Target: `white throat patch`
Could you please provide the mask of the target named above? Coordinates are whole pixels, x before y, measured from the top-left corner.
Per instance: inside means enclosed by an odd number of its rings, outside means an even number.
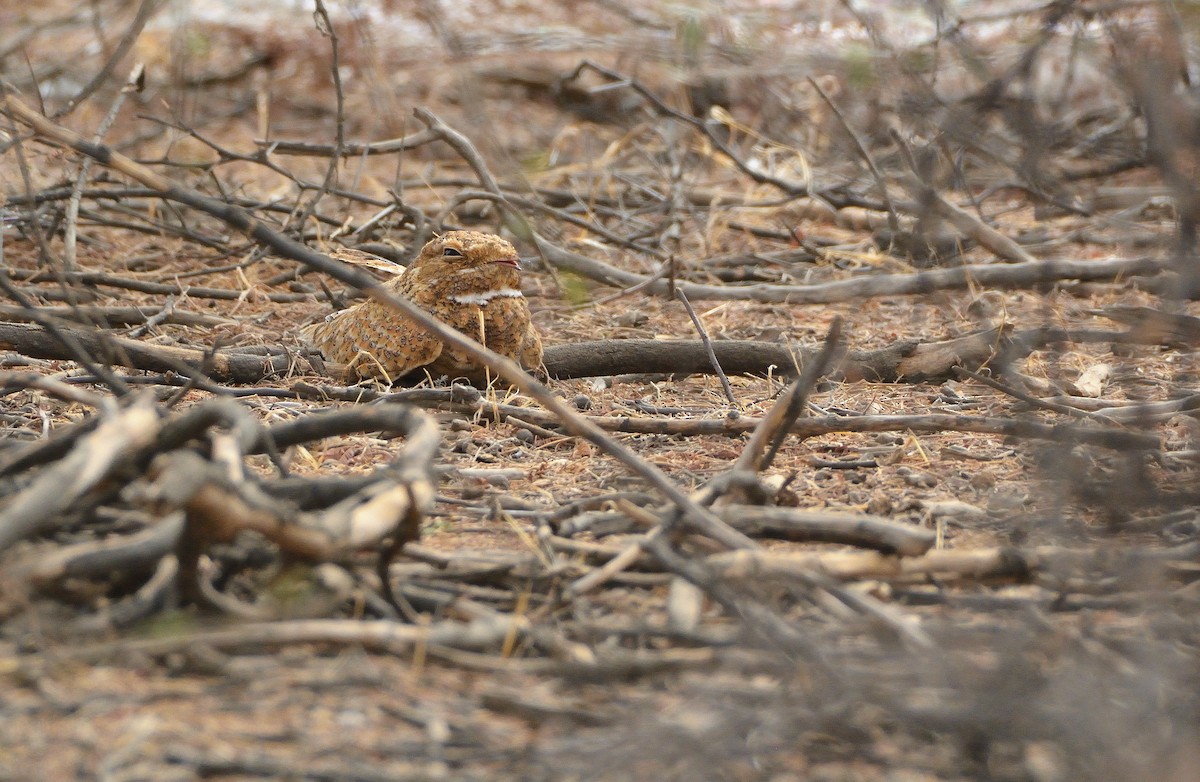
[[[466,304],[485,305],[493,299],[498,298],[522,298],[523,294],[520,290],[509,288],[501,288],[499,289],[476,293],[452,295],[448,297],[451,301],[461,304]]]

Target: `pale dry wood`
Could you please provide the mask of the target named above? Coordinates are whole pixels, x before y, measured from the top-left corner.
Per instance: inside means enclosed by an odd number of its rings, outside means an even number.
[[[623,514],[654,526],[647,534],[634,540],[600,567],[593,570],[567,586],[563,592],[564,599],[570,600],[599,587],[643,558],[646,548],[665,532],[663,521],[652,513],[624,499],[619,499],[617,504]]]
[[[726,522],[754,538],[771,538],[800,543],[827,543],[852,546],[905,556],[920,556],[934,546],[935,532],[921,527],[872,515],[837,509],[811,510],[742,504],[719,507],[715,510]],[[658,524],[658,516],[646,509],[632,510],[626,501],[619,501],[621,512],[592,511],[565,521],[560,530],[564,541],[583,531],[603,526],[605,534],[624,532],[628,528],[612,525],[624,516],[636,519],[641,526]],[[601,544],[575,540],[575,547],[566,550],[605,561],[623,551]]]
[[[1031,420],[937,413],[920,415],[822,416],[798,419],[789,430],[802,438],[837,432],[865,432],[898,431],[930,432],[957,431],[1093,445],[1114,449],[1159,449],[1161,445],[1160,437],[1120,428],[1085,425],[1053,425]],[[631,433],[694,436],[714,434],[732,435],[752,430],[760,424],[762,418],[749,416],[709,418],[642,418],[627,416],[588,416],[589,422],[608,431]],[[556,428],[558,424],[553,417],[537,410],[480,399],[452,401],[446,396],[446,401],[422,403],[444,409],[458,411],[500,421],[507,420],[509,416],[527,419],[547,428]]]
[[[92,540],[66,545],[38,546],[6,567],[6,572],[14,577],[14,581],[42,591],[57,589],[68,579],[84,579],[103,578],[114,572],[136,573],[148,570],[174,549],[184,524],[183,514],[175,513],[161,518],[140,532],[125,536],[114,536],[100,540]]]
[[[254,143],[264,148],[267,154],[277,154],[298,156],[333,157],[336,153],[343,157],[355,157],[399,153],[414,149],[437,139],[437,134],[424,130],[395,139],[368,143],[346,142],[337,147],[332,145],[303,141],[273,140],[255,139]]]
[[[404,654],[419,646],[480,650],[497,648],[514,630],[522,637],[530,630],[528,621],[520,617],[494,615],[488,618],[465,623],[445,621],[428,626],[418,626],[383,620],[376,621],[319,619],[242,624],[219,629],[180,634],[173,637],[113,642],[59,649],[58,653],[68,658],[96,661],[132,654],[161,655],[199,645],[220,649],[272,647],[305,644],[357,645],[394,654]]]
[[[424,470],[414,465],[409,480],[388,479],[385,475],[344,500],[320,512],[300,512],[271,498],[249,484],[230,481],[220,467],[191,452],[181,450],[158,457],[148,471],[153,483],[149,495],[159,510],[169,513],[179,509],[186,511],[190,537],[208,542],[229,542],[242,531],[254,531],[278,545],[289,554],[307,561],[330,561],[352,552],[374,547],[391,535],[400,535],[406,541],[418,538],[420,518],[433,506],[434,489],[429,476],[430,464]]]
[[[934,546],[935,536],[933,531],[909,524],[871,515],[835,510],[801,510],[781,507],[727,506],[719,510],[719,514],[732,525],[754,538],[767,537],[799,542],[824,542],[873,549],[886,553],[904,556],[920,556]]]
[[[1172,549],[1159,549],[1107,551],[1103,549],[1073,549],[1051,546],[1024,549],[1012,547],[996,547],[973,549],[938,549],[916,557],[903,557],[872,552],[799,552],[759,551],[725,552],[709,556],[705,561],[723,578],[734,580],[754,580],[773,577],[804,578],[815,571],[842,581],[866,579],[918,583],[930,578],[979,581],[999,580],[1025,582],[1035,577],[1063,577],[1069,573],[1086,573],[1089,568],[1096,567],[1110,570],[1117,559],[1132,562],[1138,559],[1154,560],[1162,564],[1192,560],[1200,549],[1200,545],[1189,544]]]
[[[918,216],[929,210],[942,217],[960,231],[1008,262],[1032,265],[1040,262],[1014,241],[988,225],[975,215],[950,202],[938,192],[920,181],[913,173],[899,177],[901,182],[915,199],[917,203],[907,205],[910,212]]]
[[[125,464],[129,458],[151,442],[157,434],[161,421],[150,396],[142,396],[124,409],[106,416],[93,432],[84,436],[67,457],[37,477],[32,484],[14,496],[0,514],[0,552],[7,550],[17,542],[50,529],[64,518],[68,510],[84,495]]]
[[[851,279],[808,285],[755,284],[747,285],[717,285],[675,280],[674,284],[692,300],[740,300],[800,304],[824,304],[887,296],[927,294],[932,291],[969,288],[975,286],[998,289],[1034,287],[1069,280],[1093,281],[1112,280],[1133,276],[1155,276],[1167,270],[1159,259],[1145,258],[1078,261],[1069,259],[1039,260],[1027,263],[1005,264],[984,264],[929,270],[915,273],[861,276]],[[669,295],[671,282],[623,270],[606,263],[562,248],[535,234],[534,238],[543,256],[561,270],[572,272],[609,286],[624,288],[636,287],[648,293]]]

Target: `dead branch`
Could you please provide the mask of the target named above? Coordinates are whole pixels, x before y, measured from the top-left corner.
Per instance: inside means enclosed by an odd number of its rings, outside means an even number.
[[[395,654],[407,654],[414,646],[477,650],[496,648],[515,631],[519,637],[529,630],[529,622],[521,617],[496,615],[470,622],[444,621],[421,627],[384,620],[368,621],[358,620],[318,619],[241,624],[233,627],[182,634],[167,638],[122,641],[85,646],[62,652],[75,659],[102,661],[117,655],[136,653],[160,655],[200,644],[218,649],[309,644],[355,645]]]
[[[64,247],[63,267],[68,270],[74,270],[77,265],[76,243],[77,235],[77,223],[82,192],[86,184],[93,161],[89,158],[85,158],[80,165],[68,203],[63,243]],[[94,141],[99,142],[106,134],[115,120],[128,94],[135,91],[140,91],[144,82],[144,65],[138,62],[133,68],[123,87],[94,135]],[[139,11],[139,18],[153,5],[147,1]]]
[[[65,321],[73,321],[91,325],[120,326],[139,326],[145,324],[155,315],[137,307],[114,307],[80,305],[71,307],[37,307],[38,315]],[[173,309],[158,319],[158,323],[209,327],[227,324],[232,322],[229,318],[199,313],[178,311]],[[0,304],[0,321],[21,322],[33,320],[33,316],[22,307],[12,305]]]
[[[1014,241],[966,210],[948,201],[944,196],[918,179],[915,175],[909,174],[899,179],[918,203],[907,205],[909,211],[917,216],[930,212],[941,217],[963,233],[996,255],[1014,264],[1034,265],[1041,263]]]
[[[191,452],[178,451],[160,458],[150,467],[151,497],[157,513],[183,510],[186,518],[180,559],[182,572],[195,574],[195,561],[212,543],[229,542],[242,531],[256,532],[276,544],[287,554],[309,562],[335,561],[354,551],[373,548],[392,536],[402,545],[419,538],[419,522],[432,505],[434,495],[431,464],[397,466],[413,480],[397,481],[382,476],[350,497],[319,513],[300,512],[264,493],[250,483],[231,481],[220,467]]]
[[[102,272],[57,271],[50,273],[44,270],[27,270],[15,269],[9,271],[9,276],[16,280],[29,281],[55,280],[73,286],[105,286],[139,292],[166,295],[185,295],[191,298],[205,298],[230,301],[236,301],[248,296],[259,296],[267,300],[280,303],[311,301],[314,294],[304,293],[284,293],[261,290],[243,290],[215,288],[156,282],[122,277]]]
[[[41,591],[61,588],[63,579],[97,577],[116,569],[131,573],[150,572],[158,559],[175,550],[180,553],[179,578],[187,596],[196,600],[205,590],[196,588],[198,558],[212,542],[227,541],[245,529],[260,534],[294,557],[313,562],[335,561],[354,551],[373,548],[390,537],[396,550],[419,536],[419,521],[432,505],[434,493],[433,461],[440,444],[440,431],[431,418],[408,406],[392,405],[323,411],[265,428],[258,425],[242,405],[221,397],[197,404],[159,424],[154,432],[126,450],[124,462],[137,467],[159,454],[148,470],[153,484],[136,492],[164,520],[143,533],[73,546],[50,554],[39,550],[10,565],[16,582]],[[187,448],[195,442],[207,443],[215,426],[231,430],[235,449],[250,454],[346,433],[379,429],[405,435],[405,444],[393,460],[360,482],[350,482],[338,492],[309,492],[306,483],[319,483],[321,479],[291,479],[290,491],[279,491],[272,481],[253,481],[219,460],[215,444],[212,459]],[[85,433],[60,464],[49,468],[35,486],[61,478],[61,471],[94,454],[98,437],[119,446],[112,436],[112,425],[102,422],[86,434],[86,422],[75,427]],[[309,500],[305,510],[297,510],[296,494]],[[66,491],[63,502],[71,502],[74,492]]]
[[[788,195],[811,194],[807,183],[789,182],[759,170],[745,161],[703,120],[672,108],[650,89],[635,79],[585,59],[565,81],[576,80],[583,72],[590,70],[602,75],[618,86],[630,89],[648,101],[659,114],[691,126],[726,157],[744,174],[756,182],[772,185]],[[824,193],[821,196],[836,200],[836,195]]]
[[[158,4],[152,0],[144,0],[139,5],[134,18],[116,45],[111,48],[104,64],[84,87],[66,103],[55,118],[60,118],[72,111],[105,83],[118,64],[133,47],[145,26],[159,8]]]
[[[1085,424],[1053,425],[1031,420],[933,413],[920,415],[895,415],[827,416],[799,418],[790,429],[794,435],[804,438],[837,432],[871,432],[894,431],[935,432],[958,431],[1095,446],[1112,449],[1155,450],[1161,447],[1160,437],[1120,428]],[[762,419],[750,416],[709,418],[642,418],[623,416],[588,416],[589,422],[608,431],[628,433],[694,436],[719,434],[730,435],[750,431],[760,425]],[[529,408],[499,403],[483,399],[481,394],[470,399],[451,400],[452,392],[444,392],[439,403],[428,394],[420,394],[421,404],[483,417],[490,420],[505,421],[511,416],[529,420],[551,430],[561,426],[551,415]]]
[[[153,441],[160,424],[159,418],[149,398],[143,396],[118,413],[106,417],[93,432],[83,437],[70,455],[14,497],[0,513],[0,553],[19,541],[44,532],[62,520],[67,510],[114,472],[124,466],[143,447]]]
[[[837,510],[822,510],[812,511],[753,505],[725,505],[715,510],[726,522],[755,539],[776,539],[799,543],[828,543],[852,546],[900,556],[913,557],[925,554],[935,543],[934,531],[873,516]],[[588,512],[564,521],[559,533],[567,538],[587,529],[597,535],[621,534],[632,530],[629,507],[622,506],[622,512]],[[588,555],[603,561],[609,561],[627,551],[606,546],[596,546]],[[649,510],[642,510],[649,517],[640,519],[641,524],[657,520]],[[649,566],[652,561],[644,558],[637,563],[642,568]]]
[[[938,290],[964,289],[976,286],[999,289],[1028,288],[1070,280],[1093,281],[1112,280],[1134,276],[1154,276],[1168,270],[1159,259],[1145,258],[1077,261],[1066,258],[1014,264],[984,264],[929,270],[908,274],[874,275],[811,285],[735,284],[712,285],[678,280],[674,283],[693,300],[740,300],[800,304],[823,304],[877,297],[924,294]],[[545,258],[559,269],[571,272],[612,287],[633,288],[660,295],[671,295],[669,281],[622,270],[601,261],[561,248],[535,234],[533,238]]]
[[[71,358],[98,377],[119,396],[127,396],[131,390],[121,379],[113,374],[109,367],[95,362],[88,351],[64,329],[60,328],[56,322],[41,315],[35,305],[23,294],[14,287],[7,276],[0,268],[0,289],[20,305],[30,318],[36,321]]]
[[[152,344],[99,332],[73,329],[59,329],[73,338],[91,355],[110,364],[148,371],[179,373],[189,377],[200,375],[220,382],[251,383],[285,372],[296,366],[296,359],[287,355],[261,355],[225,352],[212,352],[195,349]],[[67,349],[56,336],[42,327],[22,324],[0,323],[0,349],[11,350],[33,357],[67,360],[76,360],[75,352]]]
[[[838,352],[842,347],[842,321],[840,317],[832,322],[822,347],[812,361],[805,363],[799,377],[789,388],[782,393],[754,431],[749,441],[733,467],[732,472],[758,473],[768,469],[775,457],[781,444],[799,416],[803,413],[809,396],[821,378],[832,369]]]
[[[1060,331],[1029,330],[1010,335],[1005,329],[992,329],[941,342],[925,343],[910,339],[873,351],[850,351],[836,366],[830,376],[848,381],[899,382],[929,382],[953,377],[954,366],[963,366],[974,369],[984,366],[1001,354],[1012,360],[1052,341],[1071,341],[1070,336]],[[573,343],[547,347],[544,360],[548,375],[558,379],[629,374],[706,374],[712,371],[703,343],[693,340],[664,340],[630,339]],[[731,374],[796,376],[800,367],[808,365],[817,358],[815,349],[794,345],[743,340],[719,340],[711,344],[722,369]],[[1109,337],[1119,339],[1120,335],[1113,333]]]
[[[51,592],[60,589],[65,582],[71,579],[100,579],[117,572],[134,575],[152,572],[159,561],[175,549],[184,523],[184,514],[176,513],[159,519],[145,530],[131,535],[53,547],[36,547],[34,551],[7,566],[6,571],[15,582],[25,584],[36,591]]]
[[[256,139],[254,143],[264,148],[268,154],[276,154],[302,156],[331,157],[338,153],[345,158],[400,153],[412,150],[438,139],[438,135],[429,130],[424,130],[395,139],[368,143],[345,142],[340,148],[336,146],[305,141],[270,140]]]
[[[1034,580],[1051,584],[1084,575],[1094,568],[1112,572],[1115,557],[1130,562],[1153,561],[1161,565],[1173,562],[1187,562],[1195,558],[1200,548],[1195,543],[1168,549],[1123,549],[1119,552],[1101,549],[1071,549],[1051,546],[1026,549],[1011,547],[930,551],[920,557],[899,557],[873,552],[836,552],[830,553],[745,551],[716,554],[705,559],[722,577],[735,580],[804,577],[814,571],[843,581],[871,579],[912,583],[932,578],[1025,583]],[[1124,572],[1137,572],[1133,567]]]
[[[684,306],[691,320],[699,335],[713,372],[717,375],[722,385],[723,391],[729,404],[736,408],[737,402],[728,379],[712,347],[712,342],[702,322],[682,290],[676,289],[676,297]]]
[[[0,371],[0,395],[5,395],[17,389],[38,389],[56,397],[109,413],[116,412],[116,407],[112,399],[63,382],[58,379],[34,372],[22,372]]]
[[[718,510],[719,515],[740,530],[755,538],[771,538],[796,542],[833,543],[875,550],[882,553],[910,557],[922,555],[934,545],[935,535],[933,531],[873,516],[833,511],[805,511],[786,508],[748,506],[725,506]]]

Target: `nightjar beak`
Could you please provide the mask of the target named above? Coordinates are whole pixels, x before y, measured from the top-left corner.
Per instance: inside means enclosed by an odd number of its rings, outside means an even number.
[[[507,265],[519,269],[520,265],[519,258],[513,256],[511,257],[506,257],[497,259],[491,262],[491,263]]]

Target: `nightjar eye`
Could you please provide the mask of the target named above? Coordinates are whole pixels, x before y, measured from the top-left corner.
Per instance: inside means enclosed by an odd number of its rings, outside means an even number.
[[[453,258],[459,258],[463,257],[463,253],[459,250],[455,248],[451,247],[445,247],[443,250],[443,256]]]

